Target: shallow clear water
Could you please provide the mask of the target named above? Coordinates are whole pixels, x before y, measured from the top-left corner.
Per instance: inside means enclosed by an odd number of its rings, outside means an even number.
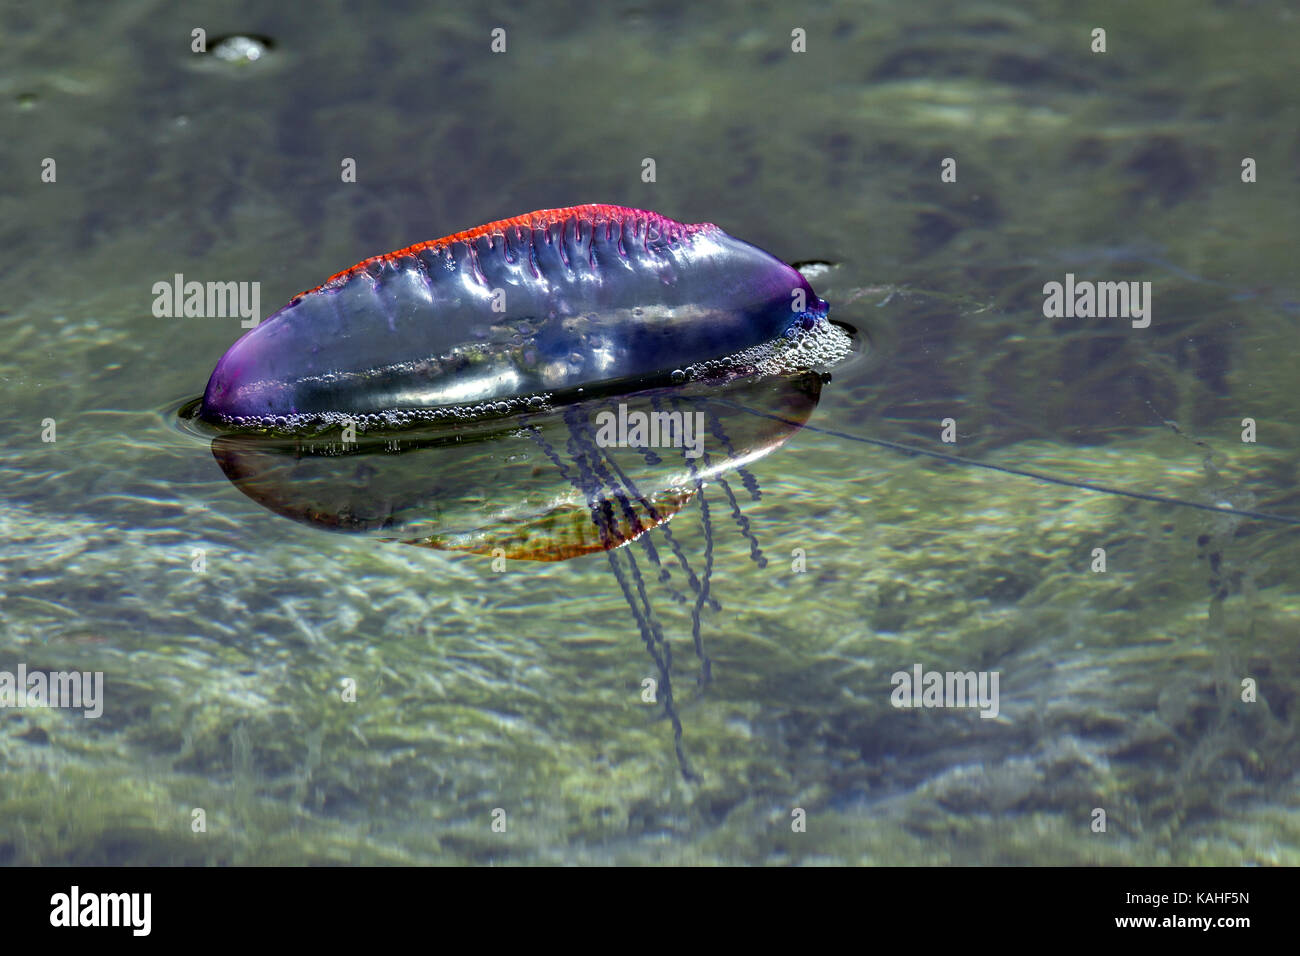
[[[570,4],[562,10],[457,13],[410,2],[362,23],[341,3],[292,14],[250,4],[16,8],[4,18],[1,317],[0,669],[104,671],[104,713],[0,709],[0,862],[377,862],[1298,863],[1297,532],[1281,525],[1116,498],[900,455],[808,428],[754,467],[763,500],[741,505],[769,564],[760,569],[714,487],[709,536],[696,503],[671,524],[685,552],[702,564],[710,536],[716,609],[702,617],[714,682],[697,694],[690,612],[659,587],[649,596],[672,642],[685,751],[700,780],[682,779],[667,722],[640,694],[654,670],[605,555],[494,570],[491,560],[331,534],[269,514],[227,483],[207,447],[174,423],[240,329],[238,318],[155,318],[153,284],[173,279],[260,282],[262,314],[364,257],[528,210],[595,201],[650,208],[683,221],[711,221],[785,259],[836,263],[812,282],[838,317],[870,337],[870,356],[833,372],[811,425],[1141,491],[1298,516],[1293,342],[1299,315],[1295,16],[1284,3],[1192,3],[1174,21],[1155,4],[827,3],[792,22],[784,4]],[[1044,319],[1042,285],[1070,274],[1099,281],[1151,281],[1151,327],[1116,319]],[[892,673],[924,669],[1000,673],[1000,713],[891,707]],[[190,30],[271,36],[269,56],[241,68],[190,53]],[[1088,51],[1093,27],[1107,28],[1108,53]],[[492,27],[507,29],[507,52],[490,53]],[[807,30],[808,53],[790,52],[792,28]],[[956,420],[956,446],[938,441],[946,417]],[[357,183],[339,182],[343,159],[356,159]],[[43,158],[57,160],[57,182],[40,182]],[[957,160],[957,182],[940,182],[943,158]],[[1257,421],[1258,442],[1242,442],[1242,418]],[[1257,161],[1258,182],[1240,180],[1245,156]],[[808,812],[807,832],[791,832],[794,808]]]

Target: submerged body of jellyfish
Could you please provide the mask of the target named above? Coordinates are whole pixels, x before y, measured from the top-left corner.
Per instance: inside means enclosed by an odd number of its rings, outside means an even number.
[[[735,470],[752,499],[760,496],[757,482],[745,466],[785,443],[813,414],[827,369],[853,352],[853,335],[829,321],[827,305],[798,270],[710,224],[687,225],[644,211],[604,204],[531,213],[364,261],[293,300],[234,344],[216,365],[195,416],[220,431],[211,447],[225,473],[244,493],[277,513],[316,525],[437,548],[538,560],[560,560],[603,550],[658,673],[658,699],[672,725],[681,772],[690,777],[672,691],[672,648],[653,609],[646,567],[675,600],[689,605],[701,684],[711,678],[700,630],[702,612],[720,607],[711,590],[715,492],[761,567],[765,560],[726,473]],[[693,563],[666,522],[694,500],[704,531],[704,554]],[[648,531],[657,528],[671,559],[665,560]],[[667,566],[680,568],[686,589],[678,588]],[[624,546],[636,540],[645,562]]]

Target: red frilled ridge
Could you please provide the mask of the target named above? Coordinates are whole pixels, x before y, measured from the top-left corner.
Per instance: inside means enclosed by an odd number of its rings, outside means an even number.
[[[684,224],[650,211],[607,204],[584,204],[563,208],[541,210],[493,222],[437,239],[415,244],[405,248],[365,259],[355,265],[332,276],[319,286],[294,296],[291,303],[318,291],[334,288],[369,267],[428,250],[436,250],[460,242],[470,241],[483,237],[505,236],[507,230],[545,230],[556,224],[575,219],[593,226],[605,223],[624,223],[641,219],[656,226],[669,237],[694,235],[698,231],[716,229],[712,223]]]

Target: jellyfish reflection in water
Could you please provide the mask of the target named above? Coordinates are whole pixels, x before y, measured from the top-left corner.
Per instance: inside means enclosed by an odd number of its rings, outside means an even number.
[[[828,307],[798,270],[710,224],[684,224],[641,209],[588,204],[515,217],[364,261],[300,295],[234,344],[216,364],[196,415],[227,433],[212,444],[220,465],[243,492],[275,511],[313,524],[439,548],[554,561],[604,550],[657,669],[683,772],[688,774],[671,687],[672,651],[652,608],[644,567],[626,545],[636,540],[650,568],[675,598],[692,603],[692,630],[704,683],[710,672],[700,635],[700,614],[718,604],[710,595],[713,517],[705,487],[716,484],[755,561],[764,560],[725,472],[736,469],[752,497],[759,489],[743,467],[778,446],[806,421],[818,399],[822,371],[852,351],[850,336],[827,319]],[[706,538],[702,564],[692,564],[665,523],[697,498]],[[667,442],[648,433],[654,424],[676,422]],[[656,527],[673,558],[666,563],[648,532]],[[677,587],[666,565],[680,565],[689,593]],[[318,453],[347,436],[342,455]],[[763,414],[736,413],[753,405]]]
[[[812,371],[672,385],[572,403],[555,409],[495,419],[427,425],[397,432],[357,433],[353,442],[337,429],[310,437],[225,433],[212,439],[212,452],[229,480],[242,492],[271,511],[317,527],[449,551],[464,551],[512,559],[555,562],[603,551],[658,674],[658,697],[673,728],[675,749],[684,774],[690,776],[672,689],[673,652],[654,608],[651,585],[656,581],[673,600],[690,607],[692,636],[703,685],[711,676],[700,628],[704,609],[720,610],[711,590],[715,526],[735,524],[759,568],[766,563],[740,501],[761,496],[757,481],[746,466],[778,448],[806,423],[817,403],[825,376]],[[691,555],[672,532],[668,521],[690,504],[699,508],[704,553]]]

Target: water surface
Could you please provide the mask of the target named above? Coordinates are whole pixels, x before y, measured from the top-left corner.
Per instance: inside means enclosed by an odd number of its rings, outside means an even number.
[[[939,421],[956,419],[959,454],[1112,485],[1298,515],[1295,375],[1298,122],[1295,15],[1282,3],[1183,3],[1175,23],[1159,5],[827,2],[792,17],[784,5],[580,3],[458,12],[413,2],[361,21],[341,2],[282,12],[261,4],[47,3],[4,17],[1,325],[0,668],[103,670],[107,699],[101,719],[48,710],[0,710],[0,861],[15,863],[597,862],[894,863],[1300,863],[1296,533],[1286,527],[1096,495],[894,454],[808,429],[753,469],[764,496],[743,506],[768,567],[714,505],[711,582],[721,608],[703,615],[714,683],[695,694],[690,611],[657,590],[656,609],[675,646],[685,744],[700,781],[679,774],[668,725],[640,694],[652,667],[604,556],[494,570],[489,560],[326,533],[270,515],[229,485],[206,447],[175,427],[174,415],[240,331],[237,318],[155,318],[153,284],[172,279],[259,281],[264,314],[361,258],[534,209],[597,201],[649,208],[684,221],[709,221],[790,261],[831,260],[816,290],[872,340],[872,356],[833,374],[812,425],[939,448]],[[1001,672],[1001,714],[891,708],[890,674],[914,666]],[[1042,285],[1070,273],[1095,280],[1152,282],[1153,323],[1043,318]],[[191,29],[272,37],[270,55],[240,70],[190,53]],[[698,506],[672,522],[684,550],[702,560],[707,541]],[[1093,27],[1108,29],[1108,53],[1089,52]],[[507,53],[488,52],[495,26],[507,29]],[[1245,677],[1258,681],[1258,703],[1239,703]],[[790,52],[792,28],[807,30],[808,53]],[[39,181],[42,158],[57,160],[57,183]],[[957,183],[939,181],[944,157],[957,159]],[[1089,831],[1095,807],[1107,809],[1108,833]],[[808,832],[791,833],[792,809],[809,812]],[[1240,181],[1245,156],[1257,160],[1258,183]],[[1095,547],[1107,549],[1107,573],[1089,570]],[[1259,442],[1240,441],[1245,417],[1257,421]],[[356,160],[357,183],[339,181],[344,158]],[[191,832],[193,809],[206,809],[207,833]],[[507,833],[491,831],[493,809],[507,811]]]

